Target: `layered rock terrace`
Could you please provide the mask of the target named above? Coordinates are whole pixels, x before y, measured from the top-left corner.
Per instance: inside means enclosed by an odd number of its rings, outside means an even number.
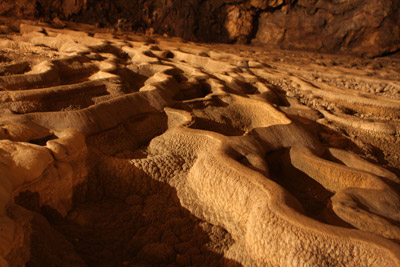
[[[399,195],[400,153],[400,58],[395,56],[372,59],[280,50],[270,50],[260,47],[201,44],[170,38],[121,32],[107,33],[88,25],[70,24],[70,29],[59,29],[44,25],[20,24],[19,33],[10,31],[0,37],[0,193],[0,266],[107,266],[148,264],[152,265],[279,266],[400,266],[400,199]]]

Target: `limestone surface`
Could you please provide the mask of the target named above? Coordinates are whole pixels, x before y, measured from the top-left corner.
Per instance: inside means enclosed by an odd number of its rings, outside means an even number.
[[[153,35],[141,35],[120,31],[108,32],[89,25],[71,24],[65,30],[42,23],[19,24],[19,32],[11,30],[0,36],[0,266],[191,266],[400,266],[400,56],[392,55],[374,59],[269,49],[244,45],[201,44]],[[255,7],[280,6],[283,1],[250,1]],[[237,25],[237,35],[246,35],[245,24]],[[233,18],[242,12],[232,7],[229,12]]]

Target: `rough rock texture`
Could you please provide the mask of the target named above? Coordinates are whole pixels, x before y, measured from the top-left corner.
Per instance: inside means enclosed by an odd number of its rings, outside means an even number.
[[[241,43],[250,42],[288,49],[315,50],[326,52],[347,52],[372,56],[380,55],[393,52],[400,48],[400,3],[396,0],[363,0],[341,1],[315,0],[255,0],[183,1],[169,1],[153,0],[149,1],[129,0],[44,0],[29,1],[25,0],[3,0],[0,4],[0,15],[24,18],[41,18],[49,20],[58,19],[71,20],[103,26],[114,27],[115,29],[164,34],[175,36],[194,41],[219,42],[237,42]]]
[[[355,53],[375,55],[392,52],[400,48],[400,2],[395,0],[362,1],[335,1],[299,0],[295,6],[289,11],[281,9],[271,13],[265,12],[260,15],[259,26],[254,42],[266,43],[273,44],[286,49],[303,49],[327,51],[351,51]]]
[[[20,24],[18,33],[11,31],[0,38],[0,266],[118,266],[122,265],[227,266],[400,266],[400,179],[400,134],[400,60],[398,56],[370,59],[300,52],[296,53],[236,45],[211,45],[182,42],[178,39],[133,34],[124,32],[108,33],[93,26],[68,23],[76,30],[54,28],[42,23],[36,25]]]
[[[36,10],[36,1],[23,0],[19,1],[7,0],[5,0],[0,2],[0,14],[3,16],[13,17],[24,18],[34,18]]]

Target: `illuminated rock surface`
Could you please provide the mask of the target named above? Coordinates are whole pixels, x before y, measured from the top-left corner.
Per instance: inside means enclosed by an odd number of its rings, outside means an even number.
[[[20,24],[20,34],[10,31],[0,37],[0,173],[0,241],[1,265],[18,266],[110,266],[150,264],[159,265],[334,266],[400,266],[400,199],[399,195],[400,153],[400,58],[396,56],[368,59],[267,49],[241,45],[210,45],[184,42],[177,38],[101,32],[92,26],[70,24],[70,30]]]

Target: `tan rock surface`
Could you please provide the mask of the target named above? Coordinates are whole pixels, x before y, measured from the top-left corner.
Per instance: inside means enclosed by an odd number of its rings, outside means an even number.
[[[21,32],[0,35],[0,264],[6,266],[86,266],[155,265],[260,266],[400,266],[400,256],[399,136],[400,128],[400,61],[397,55],[373,59],[273,50],[247,46],[209,45],[183,42],[158,36],[139,36],[124,32],[112,33],[99,32],[87,25],[78,25],[82,31],[25,25],[20,26]],[[282,5],[281,1],[268,1],[268,5]],[[251,1],[254,6],[264,5],[259,1]]]

